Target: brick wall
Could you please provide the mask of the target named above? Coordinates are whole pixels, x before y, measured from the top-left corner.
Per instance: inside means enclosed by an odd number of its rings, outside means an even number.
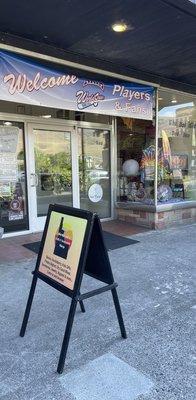
[[[138,210],[134,210],[117,208],[117,219],[121,220],[122,221],[129,222],[136,225],[148,227],[152,229],[155,229],[155,213],[152,212],[152,213],[144,211]]]
[[[156,212],[143,211],[139,210],[134,210],[122,208],[116,208],[117,215],[117,219],[137,225],[147,227],[151,229],[163,229],[172,226],[196,222],[196,208],[184,208],[175,210]]]
[[[155,229],[161,229],[165,227],[179,225],[196,222],[196,208],[189,208],[185,209],[180,209],[156,213],[155,222]]]

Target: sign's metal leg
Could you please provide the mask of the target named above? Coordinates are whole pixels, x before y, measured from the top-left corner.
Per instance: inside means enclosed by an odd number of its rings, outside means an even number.
[[[79,300],[79,302],[82,313],[85,313],[85,309],[84,304],[82,300]]]
[[[60,375],[63,372],[65,361],[66,356],[70,338],[71,334],[72,327],[75,314],[77,305],[77,299],[73,298],[71,302],[71,304],[67,321],[65,332],[61,349],[61,351],[58,364],[57,371]]]
[[[116,288],[115,288],[111,290],[112,292],[113,299],[115,307],[118,320],[120,328],[122,338],[126,339],[127,337],[127,336],[123,319],[120,305]]]
[[[24,316],[20,332],[20,336],[23,337],[24,337],[28,321],[31,308],[33,299],[36,286],[37,282],[37,278],[34,274],[28,299]]]

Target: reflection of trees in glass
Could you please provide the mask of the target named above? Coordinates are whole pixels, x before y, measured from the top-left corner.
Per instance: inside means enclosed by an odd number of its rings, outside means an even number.
[[[83,158],[79,158],[79,174],[80,190],[85,193],[90,185],[91,183],[91,179],[89,175],[90,169],[89,171],[88,161],[87,161],[84,156]]]
[[[72,183],[72,176],[71,163],[70,154],[66,154],[65,152],[60,152],[56,154],[45,154],[38,149],[35,149],[35,156],[36,174],[49,174],[50,178],[54,185],[55,191],[60,192],[67,187],[71,187]]]
[[[80,137],[81,141],[81,147],[79,161],[79,168],[80,190],[86,194],[90,186],[94,183],[98,183],[102,176],[99,172],[105,169],[109,170],[109,148],[110,140],[109,131],[105,130],[95,129],[83,129]]]
[[[17,156],[18,164],[18,171],[23,172],[25,171],[24,162],[24,150],[20,150],[22,151],[18,152]]]
[[[24,160],[24,150],[22,150],[18,153],[17,158],[19,160]]]
[[[145,135],[141,134],[136,134],[132,133],[134,134],[125,134],[121,136],[119,143],[119,150],[120,156],[123,160],[124,161],[130,158],[132,158],[140,162],[141,157],[142,155],[142,151],[145,145]]]

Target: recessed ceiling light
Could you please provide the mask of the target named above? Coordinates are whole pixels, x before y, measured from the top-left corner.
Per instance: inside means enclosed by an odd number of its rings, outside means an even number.
[[[160,101],[164,99],[161,97],[158,98],[159,102]]]
[[[172,101],[170,102],[174,104],[178,102],[177,101],[176,99],[172,99],[174,100],[170,100]]]
[[[51,118],[53,116],[49,115],[42,115],[43,118]]]
[[[3,123],[5,124],[3,125],[10,126],[13,124],[11,122],[7,121]]]
[[[112,26],[112,30],[119,33],[122,32],[124,32],[128,30],[128,25],[126,23],[122,22],[116,22],[118,23],[114,23]]]

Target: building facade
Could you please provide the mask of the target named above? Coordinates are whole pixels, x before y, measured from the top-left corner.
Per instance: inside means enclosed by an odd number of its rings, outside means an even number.
[[[111,219],[115,218],[155,229],[161,229],[167,226],[196,221],[196,96],[168,88],[163,88],[151,83],[118,76],[113,77],[81,69],[60,60],[55,62],[34,54],[6,49],[1,49],[0,54],[0,224],[7,236],[39,231],[43,229],[49,203],[57,203],[87,209],[98,213],[101,219]]]

